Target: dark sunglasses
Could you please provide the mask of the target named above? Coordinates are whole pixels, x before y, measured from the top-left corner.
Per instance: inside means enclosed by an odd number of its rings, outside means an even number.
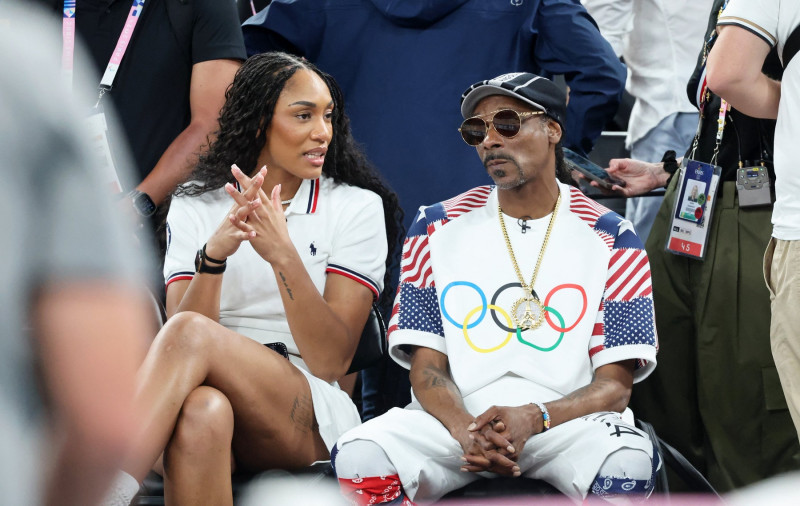
[[[522,112],[521,113],[511,109],[501,109],[481,116],[488,116],[493,115],[491,119],[485,120],[480,116],[474,116],[463,121],[459,130],[464,141],[471,146],[477,146],[486,138],[491,124],[497,133],[507,138],[512,138],[518,134],[521,127],[522,119],[536,115],[544,114],[544,111]]]

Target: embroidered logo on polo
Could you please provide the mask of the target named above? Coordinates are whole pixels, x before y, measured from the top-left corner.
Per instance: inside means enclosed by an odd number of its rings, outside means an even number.
[[[498,302],[499,297],[508,289],[519,289],[521,285],[517,282],[509,283],[498,288],[489,301],[483,290],[474,283],[466,281],[455,281],[448,284],[442,291],[439,301],[442,314],[449,323],[462,330],[465,341],[470,348],[479,353],[490,353],[501,349],[507,345],[515,334],[519,343],[543,352],[555,351],[562,342],[565,334],[575,328],[585,316],[588,306],[586,291],[579,284],[561,284],[550,290],[544,299],[546,325],[559,335],[553,342],[551,332],[541,332],[545,327],[530,331],[514,328],[510,315]],[[481,303],[462,315],[451,315],[447,310],[446,300],[450,290],[457,287],[464,287],[477,293]],[[505,332],[505,336],[498,344],[478,346],[469,331],[483,323],[488,312],[491,316],[494,326]],[[563,305],[566,297],[570,307],[580,307],[579,313],[573,322],[567,323],[561,312],[551,305],[554,296],[560,293],[564,294],[558,298]],[[558,324],[553,321],[554,316]],[[543,341],[549,339],[548,343]]]

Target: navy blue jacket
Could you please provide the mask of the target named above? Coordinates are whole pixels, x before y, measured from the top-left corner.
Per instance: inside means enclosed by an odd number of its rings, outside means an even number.
[[[344,92],[355,138],[362,144],[368,156],[399,195],[409,223],[419,206],[434,203],[490,181],[474,149],[463,143],[457,130],[460,124],[459,97],[472,83],[514,71],[527,71],[547,76],[564,75],[570,90],[565,145],[583,153],[589,152],[606,122],[615,114],[626,78],[625,69],[578,0],[276,0],[243,24],[248,55],[271,50],[283,50],[304,56],[337,79]]]

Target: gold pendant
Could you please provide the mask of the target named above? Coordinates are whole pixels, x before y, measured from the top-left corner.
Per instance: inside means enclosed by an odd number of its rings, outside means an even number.
[[[513,304],[511,312],[512,318],[515,326],[523,330],[534,329],[538,328],[542,323],[544,319],[544,307],[537,297],[528,296],[519,299]]]

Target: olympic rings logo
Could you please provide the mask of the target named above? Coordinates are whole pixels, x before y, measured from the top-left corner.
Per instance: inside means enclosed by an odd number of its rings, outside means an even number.
[[[516,282],[501,286],[494,294],[490,302],[480,287],[473,283],[465,281],[455,281],[448,284],[444,289],[440,297],[440,305],[442,313],[446,320],[456,327],[461,329],[466,342],[470,348],[479,353],[490,353],[501,349],[511,341],[512,336],[516,333],[517,341],[522,344],[543,352],[554,351],[561,343],[565,333],[575,328],[585,315],[588,307],[588,300],[585,290],[578,284],[564,284],[554,287],[547,295],[544,300],[545,312],[545,320],[549,327],[560,334],[557,339],[551,346],[541,346],[523,338],[521,328],[512,328],[513,324],[511,317],[504,309],[497,304],[497,300],[503,292],[511,288],[521,288],[520,283]],[[457,286],[464,286],[472,289],[480,296],[481,304],[470,310],[464,318],[463,322],[456,321],[448,312],[445,305],[445,299],[449,290]],[[469,330],[480,324],[484,319],[487,312],[490,312],[492,319],[496,325],[507,333],[499,344],[489,347],[481,347],[474,343],[469,334]],[[574,290],[578,292],[582,300],[581,309],[578,316],[573,323],[567,326],[563,316],[554,308],[549,305],[553,296],[563,290]],[[551,314],[555,316],[559,324],[557,325],[551,320]],[[472,320],[476,313],[480,313],[474,321]],[[502,316],[504,323],[499,319],[498,315]]]

